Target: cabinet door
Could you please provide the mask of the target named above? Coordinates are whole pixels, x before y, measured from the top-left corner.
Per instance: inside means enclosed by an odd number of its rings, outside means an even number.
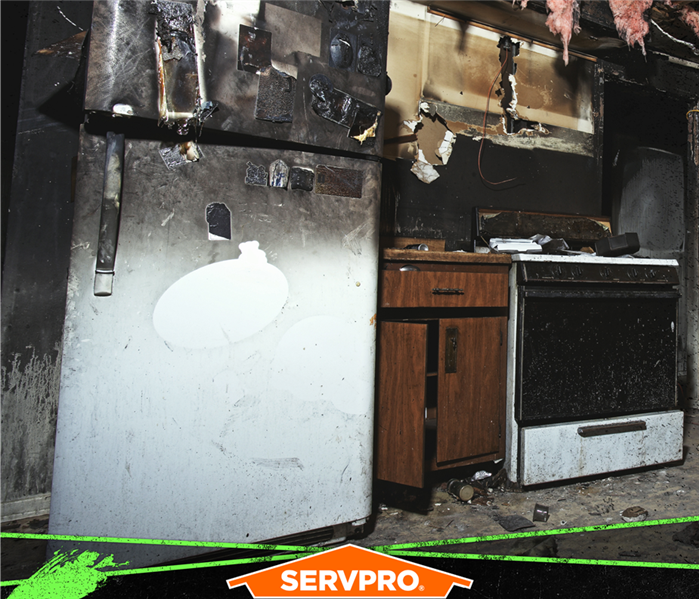
[[[506,359],[506,317],[488,317],[480,318],[440,319],[439,387],[437,421],[437,464],[499,452],[502,448],[501,429],[501,419],[503,411]]]
[[[376,450],[377,474],[378,479],[419,487],[423,486],[424,464],[424,444],[427,338],[427,325],[423,323],[413,323],[384,321],[380,323],[378,350],[379,354],[378,403],[376,427],[377,446]]]

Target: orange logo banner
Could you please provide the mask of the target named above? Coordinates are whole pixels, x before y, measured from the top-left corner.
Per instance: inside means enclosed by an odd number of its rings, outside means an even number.
[[[375,597],[406,598],[420,597],[445,598],[454,585],[470,589],[473,581],[378,552],[352,545],[346,545],[261,571],[227,580],[229,590],[245,584],[254,598],[302,597],[306,598],[335,597]]]

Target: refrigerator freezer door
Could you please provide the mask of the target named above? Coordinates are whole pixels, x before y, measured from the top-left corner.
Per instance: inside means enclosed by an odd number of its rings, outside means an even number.
[[[311,145],[367,155],[381,155],[383,144],[383,112],[387,86],[386,61],[389,2],[187,2],[112,0],[95,3],[90,40],[85,109],[117,116],[156,119],[171,127],[191,119],[213,129]],[[192,97],[192,89],[199,92],[199,101]],[[184,20],[182,5],[189,9]]]
[[[158,142],[126,139],[119,236],[111,297],[98,297],[93,292],[105,155],[105,138],[83,134],[79,159],[74,233],[65,328],[50,529],[52,534],[237,542],[253,542],[364,519],[371,513],[374,359],[380,163],[298,152],[207,145],[200,148],[201,160],[168,170]],[[105,550],[135,566],[169,560],[203,550],[189,547],[167,552],[161,547],[136,548],[118,544]]]

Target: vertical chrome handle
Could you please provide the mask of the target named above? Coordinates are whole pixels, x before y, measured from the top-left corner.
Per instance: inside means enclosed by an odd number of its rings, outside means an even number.
[[[125,135],[108,132],[105,165],[102,202],[94,285],[94,296],[108,296],[112,294],[112,287],[118,236],[122,189]]]

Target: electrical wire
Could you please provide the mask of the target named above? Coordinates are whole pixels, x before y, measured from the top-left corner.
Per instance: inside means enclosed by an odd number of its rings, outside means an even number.
[[[484,182],[494,186],[510,182],[516,179],[512,178],[498,182],[492,182],[485,178],[482,172],[481,165],[481,159],[482,151],[486,135],[486,122],[489,109],[490,96],[491,96],[493,88],[504,67],[508,60],[509,54],[509,50],[505,49],[505,57],[495,77],[492,82],[489,90],[487,96],[486,108],[483,120],[483,134],[482,136],[478,154],[478,169],[480,177]]]

